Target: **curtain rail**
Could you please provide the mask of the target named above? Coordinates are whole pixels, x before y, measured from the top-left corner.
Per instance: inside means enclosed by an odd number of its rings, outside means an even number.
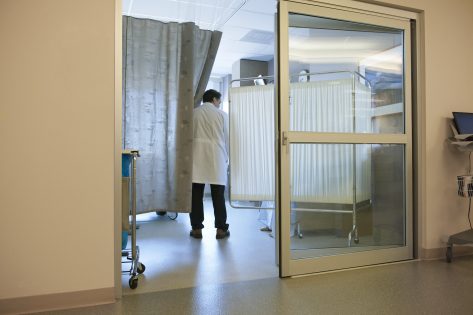
[[[293,74],[289,76],[292,77],[308,76],[315,75],[323,75],[332,74],[349,73],[355,75],[365,80],[368,84],[371,90],[372,86],[372,85],[370,81],[363,75],[357,71],[348,71],[344,70],[342,71],[320,72],[315,72],[300,74]],[[230,85],[230,86],[235,82],[247,81],[251,81],[259,79],[274,79],[274,76],[261,76],[259,77],[250,77],[231,80]]]

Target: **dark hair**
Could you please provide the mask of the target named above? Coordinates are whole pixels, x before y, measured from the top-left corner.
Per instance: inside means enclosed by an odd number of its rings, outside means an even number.
[[[212,89],[208,89],[203,95],[203,101],[204,103],[208,102],[212,102],[215,97],[218,100],[222,99],[221,98],[221,93],[220,93],[217,91]]]

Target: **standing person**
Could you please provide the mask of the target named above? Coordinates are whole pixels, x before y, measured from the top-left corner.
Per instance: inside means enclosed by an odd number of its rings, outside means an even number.
[[[227,180],[228,154],[228,115],[219,108],[221,101],[221,93],[211,89],[205,92],[203,96],[203,104],[194,109],[193,125],[193,175],[192,198],[192,209],[190,215],[192,228],[190,236],[201,240],[204,217],[203,197],[205,184],[210,184],[212,200],[214,211],[216,234],[216,239],[222,239],[230,235],[228,228],[224,193]]]

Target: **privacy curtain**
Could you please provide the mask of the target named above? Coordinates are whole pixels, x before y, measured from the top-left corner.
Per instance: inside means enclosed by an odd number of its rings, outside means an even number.
[[[274,85],[231,88],[230,93],[230,135],[231,175],[231,200],[274,200],[274,108]],[[291,148],[291,201],[325,203],[343,203],[351,204],[353,200],[353,180],[356,180],[356,201],[370,199],[371,156],[371,145],[357,145],[355,155],[351,144],[293,144]],[[371,93],[369,88],[360,82],[349,79],[341,79],[299,83],[291,83],[290,91],[291,95],[290,122],[292,131],[329,132],[353,132],[354,127],[358,133],[371,132]],[[355,124],[353,117],[353,88],[355,88]]]
[[[230,95],[229,115],[230,127],[230,163],[231,199],[242,201],[254,200],[259,201],[274,201],[275,168],[274,139],[275,128],[274,123],[274,85],[252,86],[230,88]]]
[[[353,204],[353,181],[356,181],[356,202],[370,200],[371,190],[371,145],[333,144],[294,144],[291,149],[291,171],[292,183],[291,187],[292,201],[303,202]],[[372,116],[370,88],[356,80],[350,79],[340,79],[291,84],[291,131],[350,133],[370,133]]]
[[[192,118],[194,105],[199,103],[207,84],[221,38],[221,33],[199,29],[194,23],[164,23],[156,20],[142,19],[124,16],[123,23],[123,149],[139,149],[140,156],[137,162],[137,213],[157,211],[190,212],[191,204],[192,172],[192,141],[193,133]]]

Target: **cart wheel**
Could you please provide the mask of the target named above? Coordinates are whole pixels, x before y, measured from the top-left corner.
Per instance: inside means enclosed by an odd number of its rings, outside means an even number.
[[[138,263],[137,270],[138,274],[143,274],[146,269],[144,264],[140,263]]]
[[[174,220],[176,220],[177,216],[178,218],[178,213],[176,212],[171,213],[173,214],[168,213],[167,215],[169,219]]]
[[[450,246],[448,246],[446,250],[446,261],[447,263],[451,263],[452,261],[453,255],[452,251],[452,247]]]
[[[138,285],[138,278],[135,276],[134,276],[129,279],[129,287],[132,289],[136,289]]]
[[[166,215],[166,211],[156,211],[156,213],[158,216],[162,216]]]

